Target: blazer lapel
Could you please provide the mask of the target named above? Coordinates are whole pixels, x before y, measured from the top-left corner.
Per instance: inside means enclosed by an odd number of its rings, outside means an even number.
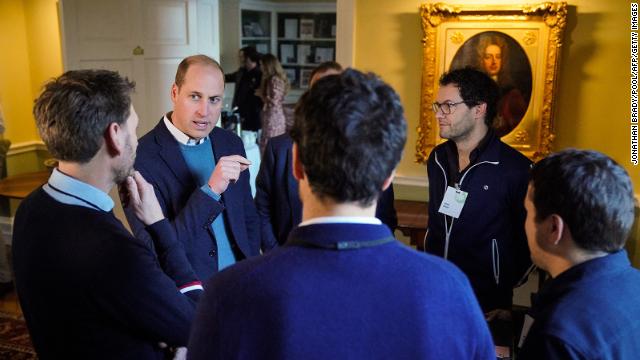
[[[190,186],[193,181],[192,176],[183,157],[178,143],[168,130],[162,119],[155,129],[155,139],[160,148],[159,150],[159,154],[166,166],[176,177],[183,186]]]
[[[246,240],[248,236],[246,229],[244,208],[245,204],[245,195],[241,188],[241,182],[229,186],[221,196],[225,209],[225,214],[227,223],[231,232],[227,234],[231,240],[235,241],[241,252],[248,258],[251,254],[251,248]],[[222,132],[225,131],[216,127],[212,131],[209,136],[216,164],[221,157],[235,154],[240,155],[237,146],[235,147]]]
[[[297,226],[301,221],[302,211],[302,206],[301,202],[299,198],[299,187],[298,182],[293,175],[292,147],[288,147],[287,152],[287,160],[285,164],[287,175],[286,180],[287,178],[287,194],[289,202],[290,220],[291,218],[292,226],[293,227]]]

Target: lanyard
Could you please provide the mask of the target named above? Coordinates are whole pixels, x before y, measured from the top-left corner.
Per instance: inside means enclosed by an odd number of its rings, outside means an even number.
[[[344,250],[354,250],[358,249],[374,247],[386,244],[392,242],[396,240],[393,236],[389,236],[381,239],[368,241],[347,241],[334,243],[324,244],[320,244],[303,240],[297,239],[287,242],[287,246],[294,246],[296,245],[305,247],[318,248],[341,251]]]

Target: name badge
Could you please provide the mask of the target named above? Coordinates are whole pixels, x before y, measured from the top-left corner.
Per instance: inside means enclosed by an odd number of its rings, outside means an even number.
[[[457,219],[460,215],[466,201],[468,193],[450,186],[448,186],[438,212],[452,217]]]

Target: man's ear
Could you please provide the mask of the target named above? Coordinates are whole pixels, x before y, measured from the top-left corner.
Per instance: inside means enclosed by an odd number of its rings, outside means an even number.
[[[382,186],[382,191],[384,191],[388,189],[391,185],[396,173],[396,170],[394,169],[388,178],[385,179]]]
[[[475,114],[476,118],[484,118],[486,114],[487,110],[487,104],[483,102],[475,106]]]
[[[299,181],[305,178],[304,170],[304,167],[299,157],[298,147],[296,143],[293,144],[292,153],[292,170],[294,178]]]
[[[124,146],[123,128],[116,122],[111,122],[105,131],[104,138],[106,149],[111,156],[117,156],[121,154]]]
[[[172,103],[175,104],[177,100],[178,97],[179,87],[174,83],[171,88],[170,95]]]
[[[565,231],[568,230],[564,221],[558,214],[552,214],[544,221],[548,224],[544,224],[547,226],[547,236],[545,237],[546,245],[551,246],[555,246],[559,244],[563,237]]]

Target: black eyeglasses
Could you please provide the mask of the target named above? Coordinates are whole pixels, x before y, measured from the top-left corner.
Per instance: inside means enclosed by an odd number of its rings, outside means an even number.
[[[432,105],[432,110],[436,113],[441,110],[444,115],[452,114],[451,113],[456,110],[455,109],[455,105],[456,106],[460,104],[465,103],[465,101],[461,101],[459,102],[454,103],[448,102],[443,103],[433,102]]]

